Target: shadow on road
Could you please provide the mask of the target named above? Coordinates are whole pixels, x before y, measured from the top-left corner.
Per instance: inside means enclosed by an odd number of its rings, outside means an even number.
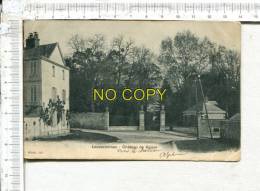
[[[62,141],[71,140],[78,141],[95,142],[102,142],[104,143],[117,142],[119,139],[116,137],[103,134],[88,132],[84,132],[77,130],[71,130],[71,133],[67,135],[63,136],[48,137],[44,138],[39,138],[35,140],[46,141]]]
[[[219,140],[205,139],[202,139],[198,140],[188,140],[178,141],[174,142],[179,150],[197,152],[205,152],[222,151],[233,150],[237,150],[240,148],[240,144],[236,142],[225,140]]]

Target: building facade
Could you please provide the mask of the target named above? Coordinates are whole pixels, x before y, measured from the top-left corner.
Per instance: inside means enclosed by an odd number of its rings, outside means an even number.
[[[25,138],[30,139],[53,135],[61,135],[69,132],[68,114],[69,106],[69,68],[65,66],[65,64],[61,50],[58,43],[40,45],[40,40],[38,34],[36,33],[30,33],[25,43],[24,51],[23,68],[24,90],[24,126]]]

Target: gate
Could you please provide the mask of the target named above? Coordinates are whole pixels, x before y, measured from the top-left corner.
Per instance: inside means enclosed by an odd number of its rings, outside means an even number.
[[[139,130],[139,115],[138,108],[132,106],[134,105],[125,105],[121,107],[117,105],[117,107],[113,107],[110,109],[109,128],[110,131],[134,131]]]

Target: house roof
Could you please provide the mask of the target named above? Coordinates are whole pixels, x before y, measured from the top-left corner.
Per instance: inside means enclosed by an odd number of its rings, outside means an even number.
[[[232,121],[240,121],[240,113],[236,113],[236,114],[232,116],[229,120]]]
[[[27,49],[25,47],[24,52],[24,59],[29,59],[36,58],[45,57],[49,58],[53,52],[55,48],[58,44],[59,43],[50,43],[52,44],[39,45],[38,47]]]
[[[199,102],[199,103],[194,105],[183,112],[184,115],[196,115],[196,113],[197,111],[202,113],[206,113],[204,104],[202,103],[204,102]],[[224,114],[227,113],[216,105],[218,105],[216,101],[207,101],[206,104],[207,112],[210,113],[220,114]]]

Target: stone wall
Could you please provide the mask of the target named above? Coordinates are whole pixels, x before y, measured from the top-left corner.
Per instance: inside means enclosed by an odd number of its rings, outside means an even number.
[[[98,130],[120,131],[142,131],[146,130],[145,127],[145,113],[142,108],[139,112],[139,124],[133,125],[127,125],[129,124],[123,125],[111,125],[110,127],[109,118],[109,111],[107,107],[105,112],[97,113],[93,112],[81,113],[71,113],[70,116],[70,127],[73,128],[82,128]],[[160,116],[160,129],[161,131],[165,131],[165,112],[163,107]]]
[[[88,112],[86,113],[71,113],[70,118],[70,124],[71,128],[83,128],[101,130],[107,130],[108,122],[109,115],[108,112],[97,113],[93,112]]]
[[[24,136],[25,140],[30,140],[42,137],[56,136],[65,135],[69,133],[70,132],[70,128],[68,123],[66,122],[65,115],[64,117],[60,123],[53,125],[52,126],[44,124],[40,117],[24,117]]]

